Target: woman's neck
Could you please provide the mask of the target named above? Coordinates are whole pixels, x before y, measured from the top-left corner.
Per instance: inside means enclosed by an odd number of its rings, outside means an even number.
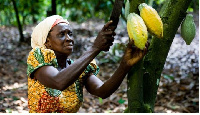
[[[58,66],[62,69],[66,67],[66,61],[68,57],[69,56],[67,56],[64,54],[62,54],[58,52],[54,51],[55,53],[58,64]]]

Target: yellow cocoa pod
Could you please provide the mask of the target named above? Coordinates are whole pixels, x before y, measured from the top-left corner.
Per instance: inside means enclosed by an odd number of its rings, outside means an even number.
[[[158,38],[162,38],[163,36],[163,24],[161,19],[156,10],[150,6],[146,5],[148,4],[143,3],[138,6],[140,13],[140,15],[144,21],[146,25],[148,30],[150,33]]]
[[[140,48],[142,51],[145,47],[145,43],[147,42],[148,35],[147,28],[142,18],[138,15],[134,13],[130,13],[127,18],[127,28],[128,34],[130,38],[130,40],[133,40],[136,47]]]

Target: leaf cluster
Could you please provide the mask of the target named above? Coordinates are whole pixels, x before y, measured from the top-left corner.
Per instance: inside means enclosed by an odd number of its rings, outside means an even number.
[[[75,0],[56,0],[56,4],[52,4],[56,6],[57,14],[62,16],[68,19],[73,21],[82,22],[92,18],[96,18],[108,20],[108,18],[112,9],[113,0]],[[47,16],[48,16],[48,13],[52,11],[51,5],[51,0],[15,0],[17,8],[18,8],[19,15],[20,21],[21,21],[23,25],[27,25],[39,22]],[[17,21],[15,17],[16,16],[15,11],[13,7],[12,0],[0,0],[0,26],[3,25],[12,25],[17,26]]]

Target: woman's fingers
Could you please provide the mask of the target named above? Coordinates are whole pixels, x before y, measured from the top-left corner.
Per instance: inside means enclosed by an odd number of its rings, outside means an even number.
[[[107,44],[104,51],[109,51],[111,45],[112,47],[113,43],[108,43],[110,44]]]
[[[105,35],[108,36],[115,36],[117,34],[113,31],[106,31],[102,33]]]
[[[147,41],[145,45],[144,54],[144,55],[148,52],[148,48],[150,44],[148,41]]]
[[[116,26],[108,26],[110,27],[106,30],[109,30],[114,31],[116,28]]]
[[[143,57],[147,52],[147,47],[145,47],[143,53]]]
[[[101,44],[101,49],[102,47],[103,51],[108,51],[111,45],[112,46],[113,45],[114,37],[116,34],[114,31],[116,27],[117,26],[112,26],[110,25],[114,22],[112,20],[107,22],[99,33],[97,37],[100,39],[98,39],[99,41],[95,44],[99,45],[97,44]]]
[[[113,42],[114,41],[114,37],[103,37],[107,40],[108,44],[109,42]]]
[[[102,29],[104,32],[107,28],[108,30],[108,28],[113,21],[112,20],[108,22],[107,22]]]
[[[149,47],[150,43],[147,41],[145,45],[147,49]]]
[[[127,48],[132,48],[134,45],[133,46],[134,42],[133,40],[129,40],[129,43],[127,44]]]
[[[130,38],[128,45],[128,47],[131,47],[135,49],[136,47],[134,44],[134,40],[131,40]]]

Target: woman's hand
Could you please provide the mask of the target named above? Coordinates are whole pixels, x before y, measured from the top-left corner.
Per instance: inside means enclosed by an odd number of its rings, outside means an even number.
[[[111,27],[110,24],[111,26],[112,21],[108,21],[110,22],[107,22],[99,33],[97,37],[94,42],[93,47],[96,48],[101,51],[108,51],[110,47],[111,46],[113,45],[114,37],[116,34],[114,31],[115,29],[115,27]]]
[[[133,43],[134,45],[134,41],[130,41],[127,46],[126,51],[125,49],[125,53],[122,59],[121,63],[126,64],[126,66],[133,66],[135,64],[145,56],[148,50],[149,44],[149,43],[148,41],[145,45],[145,48],[142,50],[138,48],[137,47],[132,45]]]

